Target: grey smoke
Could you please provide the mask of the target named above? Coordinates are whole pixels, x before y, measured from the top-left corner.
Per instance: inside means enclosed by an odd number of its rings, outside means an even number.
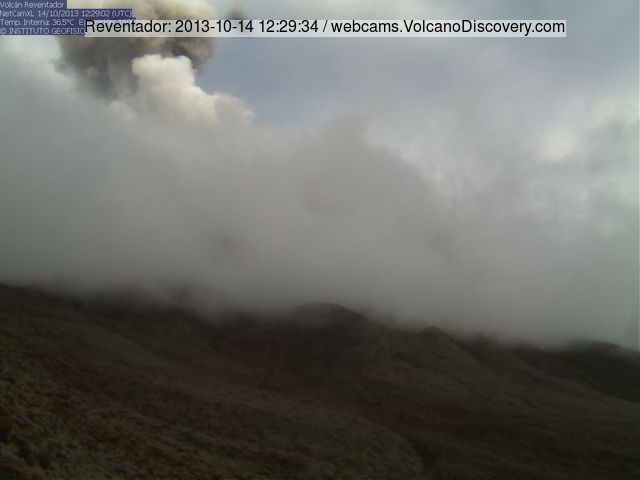
[[[219,308],[273,309],[313,302],[330,302],[374,312],[406,322],[434,324],[505,337],[547,341],[585,336],[624,343],[638,312],[638,224],[637,187],[609,189],[608,178],[588,184],[588,200],[578,205],[568,186],[578,177],[571,164],[491,163],[496,172],[485,187],[464,183],[462,191],[453,191],[383,148],[374,147],[366,140],[364,120],[351,117],[334,119],[311,133],[255,125],[251,108],[238,97],[203,91],[196,83],[193,59],[141,42],[132,53],[116,43],[87,47],[87,61],[73,62],[64,44],[61,54],[78,79],[94,79],[84,66],[96,56],[106,73],[97,98],[76,90],[74,81],[53,72],[37,73],[21,64],[21,57],[4,53],[0,75],[5,95],[0,113],[0,282],[44,284],[86,293],[133,289],[164,300],[178,297],[192,307],[212,312]],[[592,128],[587,152],[612,143],[621,146],[606,157],[622,171],[632,171],[637,150],[638,117],[614,117]],[[602,167],[595,157],[584,156],[590,174]],[[121,75],[129,87],[120,89]],[[82,50],[80,38],[73,49]]]
[[[231,8],[225,16],[226,19],[233,20],[240,20],[244,21],[249,19],[250,18],[244,11],[244,10],[239,7],[235,7]]]
[[[131,61],[146,54],[160,54],[164,56],[184,56],[190,59],[195,69],[199,69],[213,53],[216,39],[199,37],[193,38],[178,37],[166,38],[91,38],[64,36],[59,38],[62,55],[59,63],[60,69],[73,71],[96,93],[113,98],[134,88]],[[199,0],[176,1],[172,0],[136,0],[132,1],[116,1],[109,4],[109,8],[133,8],[134,16],[138,19],[214,19],[213,9],[206,2]]]

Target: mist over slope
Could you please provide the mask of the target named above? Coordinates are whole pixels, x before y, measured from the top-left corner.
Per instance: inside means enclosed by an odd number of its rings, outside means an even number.
[[[2,44],[0,78],[3,87],[0,180],[0,281],[18,284],[39,284],[77,292],[137,291],[167,303],[177,302],[199,311],[213,312],[223,309],[273,310],[314,302],[328,302],[396,317],[407,323],[437,324],[472,332],[483,331],[504,337],[548,341],[584,337],[633,344],[632,329],[638,313],[637,185],[619,182],[618,173],[633,165],[637,144],[638,117],[616,117],[594,128],[592,150],[608,145],[611,132],[621,150],[601,153],[620,167],[615,176],[581,183],[599,168],[596,164],[578,168],[536,163],[505,165],[485,187],[465,183],[453,173],[447,181],[466,185],[462,195],[408,163],[396,153],[371,144],[366,138],[366,118],[336,118],[320,128],[280,128],[254,123],[252,107],[238,97],[204,91],[196,81],[196,71],[213,51],[212,44],[76,38],[42,48],[57,60],[44,64],[37,40]],[[133,7],[153,16],[210,15],[205,3],[144,1]],[[582,189],[576,198],[566,185],[576,181]]]
[[[463,340],[438,329],[404,330],[341,307],[317,304],[278,315],[233,314],[203,321],[184,311],[134,302],[92,301],[0,286],[0,430],[0,477],[6,480],[41,479],[120,478],[264,478],[479,479],[636,479],[640,473],[640,355],[611,345],[586,344],[567,349],[543,350],[531,347],[506,348],[483,340]]]

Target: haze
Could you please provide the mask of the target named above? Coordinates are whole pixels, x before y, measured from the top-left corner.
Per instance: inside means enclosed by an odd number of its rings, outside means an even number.
[[[633,346],[637,332],[639,284],[638,279],[638,5],[637,1],[489,2],[318,2],[312,6],[286,0],[270,2],[227,1],[213,4],[220,16],[236,7],[252,18],[518,18],[567,19],[567,39],[223,39],[214,47],[211,43],[87,42],[83,39],[5,38],[0,45],[0,283],[42,285],[83,293],[137,291],[163,301],[181,302],[200,311],[288,308],[312,302],[336,303],[409,324],[435,325],[510,339],[550,343],[585,337]],[[168,2],[141,0],[133,7],[161,15],[213,15],[201,1]]]

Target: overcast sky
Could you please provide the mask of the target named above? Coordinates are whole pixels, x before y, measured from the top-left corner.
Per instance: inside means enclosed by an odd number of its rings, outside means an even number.
[[[569,35],[564,39],[463,39],[308,39],[293,41],[286,39],[221,39],[214,62],[208,63],[201,78],[202,84],[246,99],[254,108],[257,122],[297,126],[349,115],[365,118],[369,141],[386,146],[460,194],[471,184],[485,189],[503,169],[526,169],[538,208],[569,216],[584,215],[591,195],[616,196],[635,206],[638,200],[638,2],[621,0],[609,2],[573,0],[561,1],[496,0],[484,1],[443,1],[433,0],[324,2],[225,0],[215,3],[220,16],[236,8],[252,18],[381,18],[567,19]]]
[[[492,39],[221,39],[193,85],[189,64],[149,56],[136,62],[131,74],[139,88],[115,99],[96,99],[59,67],[60,49],[54,39],[12,38],[0,44],[0,78],[7,96],[0,106],[0,170],[1,228],[11,233],[0,240],[0,281],[59,281],[108,287],[155,283],[174,286],[189,283],[206,297],[223,297],[233,306],[278,306],[313,301],[333,301],[393,314],[409,320],[446,324],[513,337],[558,338],[591,337],[627,344],[638,314],[638,74],[638,1],[511,1],[357,0],[351,1],[221,0],[212,4],[220,16],[238,8],[249,18],[323,18],[566,19],[568,38]],[[90,239],[111,252],[102,262],[91,254]],[[112,139],[108,149],[91,150],[102,131]],[[36,233],[44,217],[55,233],[46,239]],[[18,133],[27,129],[40,133],[41,145]],[[99,240],[85,232],[95,222],[103,228]],[[141,159],[137,174],[125,159]],[[203,216],[203,205],[224,205]],[[114,274],[120,261],[128,275]],[[159,137],[162,149],[146,140]],[[212,240],[219,251],[210,259]]]

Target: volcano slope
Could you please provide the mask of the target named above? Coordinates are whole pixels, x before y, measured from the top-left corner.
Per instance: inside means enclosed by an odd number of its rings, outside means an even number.
[[[156,307],[134,302],[71,299],[28,289],[0,287],[0,479],[348,479],[640,479],[640,355],[607,344],[584,344],[560,350],[500,346],[488,341],[461,340],[434,328],[411,331],[378,323],[338,306],[311,306],[268,318],[247,314],[226,315],[205,321],[177,309]]]

